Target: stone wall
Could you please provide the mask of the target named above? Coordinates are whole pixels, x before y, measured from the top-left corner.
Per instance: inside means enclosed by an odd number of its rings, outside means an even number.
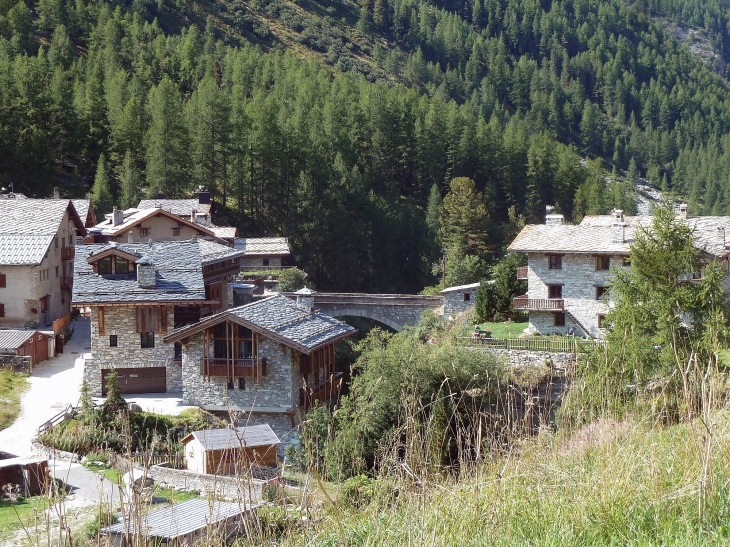
[[[13,372],[30,373],[32,369],[31,360],[32,362],[32,356],[23,356],[8,354],[0,354],[0,368],[12,370]]]
[[[466,289],[458,291],[454,291],[446,293],[442,293],[444,309],[444,315],[454,315],[471,309],[475,306],[475,301],[477,288],[472,289]],[[465,293],[469,295],[469,300],[465,300],[464,297]]]
[[[136,309],[134,306],[104,308],[104,336],[99,336],[99,316],[97,307],[91,307],[91,358],[85,360],[84,377],[94,396],[102,396],[101,369],[120,368],[133,368],[166,367],[166,388],[168,392],[181,392],[183,387],[181,366],[174,362],[174,345],[164,344],[162,332],[155,332],[155,348],[141,348],[140,334],[136,330]],[[168,305],[167,310],[168,333],[173,332],[171,327],[174,323],[174,306]],[[110,335],[117,335],[117,347],[110,347]]]
[[[498,349],[482,347],[478,350],[487,354],[492,355],[503,361],[510,367],[523,366],[536,366],[541,367],[547,364],[557,371],[566,371],[576,362],[577,358],[576,354],[572,353],[517,350]]]
[[[547,299],[549,295],[548,285],[553,284],[562,285],[562,293],[565,309],[571,313],[589,330],[591,335],[598,338],[602,337],[602,329],[598,329],[598,315],[607,313],[608,305],[606,300],[596,300],[596,288],[606,286],[612,277],[610,270],[596,270],[596,257],[588,254],[567,254],[562,256],[562,269],[549,269],[549,256],[542,253],[529,253],[528,258],[528,294],[531,299]],[[583,333],[566,313],[565,326],[555,326],[552,312],[530,312],[530,329],[541,334],[566,334],[571,326],[576,327],[576,336]],[[622,258],[618,256],[611,256],[611,267],[622,267]]]
[[[227,499],[257,502],[261,500],[261,494],[264,481],[247,477],[241,477],[198,474],[191,471],[175,469],[158,465],[148,468],[148,476],[162,485],[178,490],[197,491],[206,496],[213,497],[221,497]]]
[[[264,267],[263,260],[268,257],[256,256],[247,256],[249,257],[244,257],[239,260],[239,264],[241,267],[252,268],[257,267],[262,269],[273,268],[271,269],[281,268],[282,262],[281,257],[269,257],[269,264]]]

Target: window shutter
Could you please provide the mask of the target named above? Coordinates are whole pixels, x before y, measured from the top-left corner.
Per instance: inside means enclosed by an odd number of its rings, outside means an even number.
[[[167,334],[167,308],[166,306],[162,306],[160,307],[161,315],[161,330],[162,334]]]
[[[6,274],[0,274],[0,288],[5,288],[6,286]]]
[[[137,308],[137,332],[159,332],[159,307],[155,306],[141,306]]]
[[[4,304],[0,304],[0,317],[5,317]]]
[[[99,306],[98,310],[99,332],[99,336],[104,336],[104,332],[105,328],[104,323],[104,308]]]

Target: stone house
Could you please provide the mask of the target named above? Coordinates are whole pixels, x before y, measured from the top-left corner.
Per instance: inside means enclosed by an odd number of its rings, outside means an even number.
[[[105,378],[112,368],[117,368],[122,392],[129,393],[182,391],[181,346],[162,344],[162,337],[186,325],[199,321],[201,317],[228,306],[227,278],[237,267],[236,251],[223,245],[198,239],[178,242],[90,244],[79,246],[76,261],[77,281],[74,286],[73,305],[91,316],[91,358],[85,361],[84,376],[95,396],[103,395],[106,389]]]
[[[572,334],[594,338],[603,338],[602,321],[611,304],[607,292],[607,286],[613,275],[614,268],[628,268],[635,230],[650,226],[652,217],[624,216],[622,211],[616,210],[610,215],[586,216],[579,225],[567,225],[560,214],[548,214],[544,225],[526,225],[508,248],[509,252],[527,253],[528,265],[517,270],[517,277],[528,282],[528,293],[514,299],[513,306],[515,310],[529,311],[529,332],[543,334]],[[686,205],[681,205],[677,219],[687,223],[694,232],[695,245],[703,251],[707,263],[716,259],[728,270],[728,258],[730,251],[725,238],[726,232],[730,232],[730,217],[688,217]]]
[[[182,347],[182,386],[184,403],[197,405],[206,410],[227,415],[231,410],[242,416],[241,422],[247,425],[268,424],[284,443],[292,442],[296,421],[316,401],[325,401],[339,392],[342,374],[335,371],[335,343],[356,333],[351,326],[313,310],[312,296],[300,295],[296,302],[278,294],[206,318],[197,323],[186,326],[165,337],[166,344],[180,343]]]
[[[0,200],[0,328],[23,328],[29,325],[46,326],[71,312],[71,289],[73,281],[73,262],[77,234],[85,235],[85,228],[70,200],[11,199]]]
[[[244,272],[248,270],[277,269],[281,269],[286,259],[291,253],[287,237],[272,237],[270,238],[236,238],[234,241],[234,248],[243,252],[243,257],[241,261],[241,270]]]
[[[444,305],[444,314],[448,316],[466,311],[474,307],[475,303],[476,293],[481,283],[473,283],[465,285],[449,287],[441,291]]]

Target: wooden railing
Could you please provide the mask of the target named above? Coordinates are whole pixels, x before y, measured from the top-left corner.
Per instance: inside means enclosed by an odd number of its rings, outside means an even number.
[[[480,346],[497,349],[572,353],[587,352],[591,351],[598,345],[602,344],[602,342],[593,340],[588,340],[577,338],[551,338],[547,337],[517,338],[494,338],[460,337],[459,342],[464,345]]]
[[[517,279],[520,280],[527,280],[528,278],[528,269],[527,265],[522,267],[518,267],[516,270]]]
[[[341,372],[336,372],[322,385],[310,389],[301,388],[300,393],[300,405],[306,410],[312,406],[317,401],[323,402],[328,400],[339,392],[341,388],[343,373]]]
[[[61,250],[61,259],[64,260],[73,260],[75,256],[75,247],[63,247]]]
[[[560,311],[564,310],[564,303],[563,299],[540,299],[530,298],[526,296],[515,297],[513,301],[513,308],[517,310],[544,311]]]
[[[255,378],[259,377],[259,370],[261,377],[266,376],[266,358],[260,359],[233,359],[233,364],[232,377],[248,377]],[[204,358],[200,360],[200,374],[203,376],[211,376],[228,377],[231,373],[230,364],[229,360],[222,358],[212,358],[206,359]]]
[[[61,277],[60,280],[60,288],[63,289],[71,290],[73,283],[73,277]]]
[[[66,419],[74,417],[76,414],[76,408],[69,404],[60,412],[46,422],[40,425],[37,429],[37,433],[39,436],[49,431],[54,427],[65,421]]]

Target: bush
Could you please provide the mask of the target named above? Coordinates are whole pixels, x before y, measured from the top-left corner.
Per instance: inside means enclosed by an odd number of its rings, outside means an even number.
[[[278,276],[278,290],[281,292],[293,292],[308,286],[312,287],[310,285],[307,281],[307,274],[303,271],[296,268],[289,268],[281,271],[281,272]]]
[[[95,539],[99,537],[100,529],[116,523],[117,519],[117,514],[110,509],[103,507],[101,507],[92,521],[86,524],[85,529],[85,535],[87,539]]]
[[[364,475],[360,475],[347,479],[342,485],[339,494],[339,499],[345,504],[356,508],[360,508],[369,504],[374,497],[377,480],[369,478]]]

